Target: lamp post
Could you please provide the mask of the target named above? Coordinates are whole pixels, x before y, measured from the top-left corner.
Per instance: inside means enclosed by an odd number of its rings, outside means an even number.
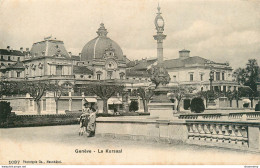
[[[213,89],[212,82],[214,78],[214,73],[211,69],[209,76],[211,77],[209,78],[210,84],[210,90],[212,93]]]
[[[210,78],[209,77],[210,85],[210,91],[209,98],[208,107],[210,108],[211,107],[215,108],[216,104],[214,100],[215,100],[214,95],[214,93],[212,83],[214,79],[214,72],[211,70],[209,74]]]

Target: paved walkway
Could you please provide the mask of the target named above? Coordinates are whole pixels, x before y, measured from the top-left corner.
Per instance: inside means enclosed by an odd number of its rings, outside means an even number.
[[[8,160],[20,160],[20,164],[24,165],[23,161],[37,161],[42,160],[46,164],[47,160],[51,161],[55,160],[60,161],[64,164],[156,164],[236,164],[260,164],[260,153],[254,153],[236,150],[230,150],[218,148],[196,146],[179,144],[171,144],[150,142],[112,139],[98,137],[88,138],[85,136],[78,136],[78,125],[69,125],[67,126],[57,126],[35,127],[0,129],[0,164],[8,164]],[[106,149],[114,150],[118,150],[122,149],[122,153],[105,153]],[[80,150],[92,153],[75,153]],[[103,151],[103,153],[97,153]]]

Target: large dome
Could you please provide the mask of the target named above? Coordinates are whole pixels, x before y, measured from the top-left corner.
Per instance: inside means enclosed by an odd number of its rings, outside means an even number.
[[[107,36],[107,31],[105,28],[103,23],[99,25],[101,26],[100,27],[97,32],[98,36],[98,37],[95,38],[87,43],[83,48],[81,54],[81,61],[88,61],[94,59],[100,59],[104,57],[105,51],[106,50],[112,47],[114,50],[114,54],[117,58],[119,60],[124,60],[124,58],[122,50],[118,44],[109,38]]]

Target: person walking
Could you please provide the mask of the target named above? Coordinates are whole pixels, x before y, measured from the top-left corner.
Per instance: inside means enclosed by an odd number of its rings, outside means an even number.
[[[88,120],[87,131],[88,137],[93,137],[95,134],[96,122],[95,124],[96,120],[96,116],[97,110],[95,107],[97,106],[94,105],[90,107],[90,114]]]

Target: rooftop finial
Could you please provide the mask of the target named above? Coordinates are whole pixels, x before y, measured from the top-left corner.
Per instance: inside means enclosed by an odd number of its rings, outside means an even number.
[[[158,1],[158,8],[157,6],[158,12],[157,14],[161,14],[160,9],[161,9],[159,3]]]
[[[107,30],[102,22],[100,25],[100,27],[97,32],[98,35],[101,36],[106,36],[108,32],[107,31]]]

